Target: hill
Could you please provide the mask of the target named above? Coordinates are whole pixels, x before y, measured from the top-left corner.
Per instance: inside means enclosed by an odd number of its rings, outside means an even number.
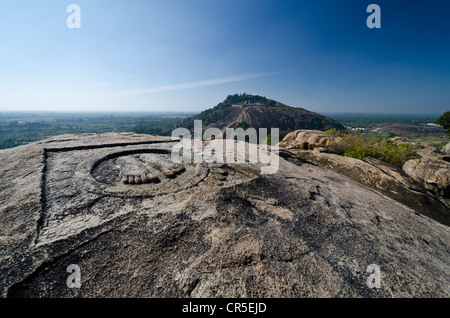
[[[291,131],[299,129],[310,129],[327,130],[333,128],[340,130],[345,130],[345,127],[336,121],[325,116],[300,108],[288,106],[276,101],[256,95],[245,94],[237,94],[228,96],[225,100],[214,107],[204,111],[197,115],[185,119],[176,124],[176,127],[183,127],[192,131],[194,127],[194,120],[202,120],[204,129],[212,127],[218,128],[223,131],[227,128],[242,128],[246,129],[252,127],[256,129],[263,128],[279,128],[281,137]]]

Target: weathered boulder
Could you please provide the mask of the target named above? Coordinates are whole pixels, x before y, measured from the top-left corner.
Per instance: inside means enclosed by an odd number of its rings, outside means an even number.
[[[292,149],[290,151],[297,156],[312,163],[316,164],[351,178],[356,181],[362,184],[380,192],[389,197],[413,209],[419,213],[426,215],[442,223],[450,226],[450,210],[442,203],[434,197],[432,193],[428,191],[412,178],[405,173],[400,169],[377,159],[368,157],[363,160],[315,151],[304,151]]]
[[[413,159],[406,162],[403,166],[404,171],[415,180],[424,186],[424,187],[437,193],[442,193],[445,198],[450,198],[450,162],[429,156],[418,159]]]
[[[445,160],[446,155],[444,155],[438,152],[432,150],[428,148],[423,148],[425,149],[416,149],[416,154],[420,156],[422,158],[428,158],[436,160]]]
[[[418,214],[409,208],[340,174],[299,160],[296,165],[281,158],[278,173],[270,175],[260,175],[261,164],[174,164],[169,158],[174,142],[168,138],[130,134],[103,134],[105,135],[62,136],[0,152],[0,294],[4,297],[449,297],[450,275],[450,233],[447,227],[430,218]],[[80,288],[70,288],[68,265],[78,265],[80,270]],[[381,272],[379,288],[367,285],[368,271],[376,264]],[[152,182],[136,182],[136,178],[152,174]],[[123,182],[125,176],[133,176],[134,182]]]
[[[327,134],[325,134],[321,131],[317,130],[296,130],[286,135],[283,139],[278,145],[279,147],[289,149],[299,149],[312,150],[317,147],[328,145],[332,140],[339,139]]]
[[[443,147],[441,151],[447,155],[450,156],[450,142],[448,143]]]

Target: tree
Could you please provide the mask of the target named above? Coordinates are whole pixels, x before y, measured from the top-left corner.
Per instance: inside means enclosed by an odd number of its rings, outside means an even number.
[[[445,129],[447,130],[447,135],[450,136],[450,111],[448,111],[444,113],[435,123],[441,126]]]

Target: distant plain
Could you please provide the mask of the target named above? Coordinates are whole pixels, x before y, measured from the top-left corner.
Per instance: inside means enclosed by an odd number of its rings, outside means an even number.
[[[52,136],[64,134],[100,133],[111,132],[132,132],[148,134],[163,135],[180,120],[195,115],[195,113],[149,112],[142,113],[134,112],[117,112],[107,113],[103,112],[81,113],[55,112],[0,112],[0,149],[10,148],[45,139]],[[346,126],[356,128],[365,128],[364,134],[382,134],[390,136],[404,136],[419,141],[429,142],[436,145],[442,145],[449,141],[444,129],[431,125],[439,118],[439,114],[387,114],[365,113],[322,113]],[[373,132],[376,128],[377,132]]]

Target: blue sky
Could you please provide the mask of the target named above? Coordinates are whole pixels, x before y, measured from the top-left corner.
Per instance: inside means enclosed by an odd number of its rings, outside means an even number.
[[[67,0],[0,0],[0,110],[103,111],[182,111],[197,112],[214,106],[230,94],[246,92],[265,96],[287,104],[321,112],[442,113],[450,109],[450,1],[362,0],[295,1],[277,0]],[[366,25],[367,5],[377,3],[381,9],[381,29],[369,29]],[[68,29],[66,7],[73,2],[81,7],[81,29]]]

